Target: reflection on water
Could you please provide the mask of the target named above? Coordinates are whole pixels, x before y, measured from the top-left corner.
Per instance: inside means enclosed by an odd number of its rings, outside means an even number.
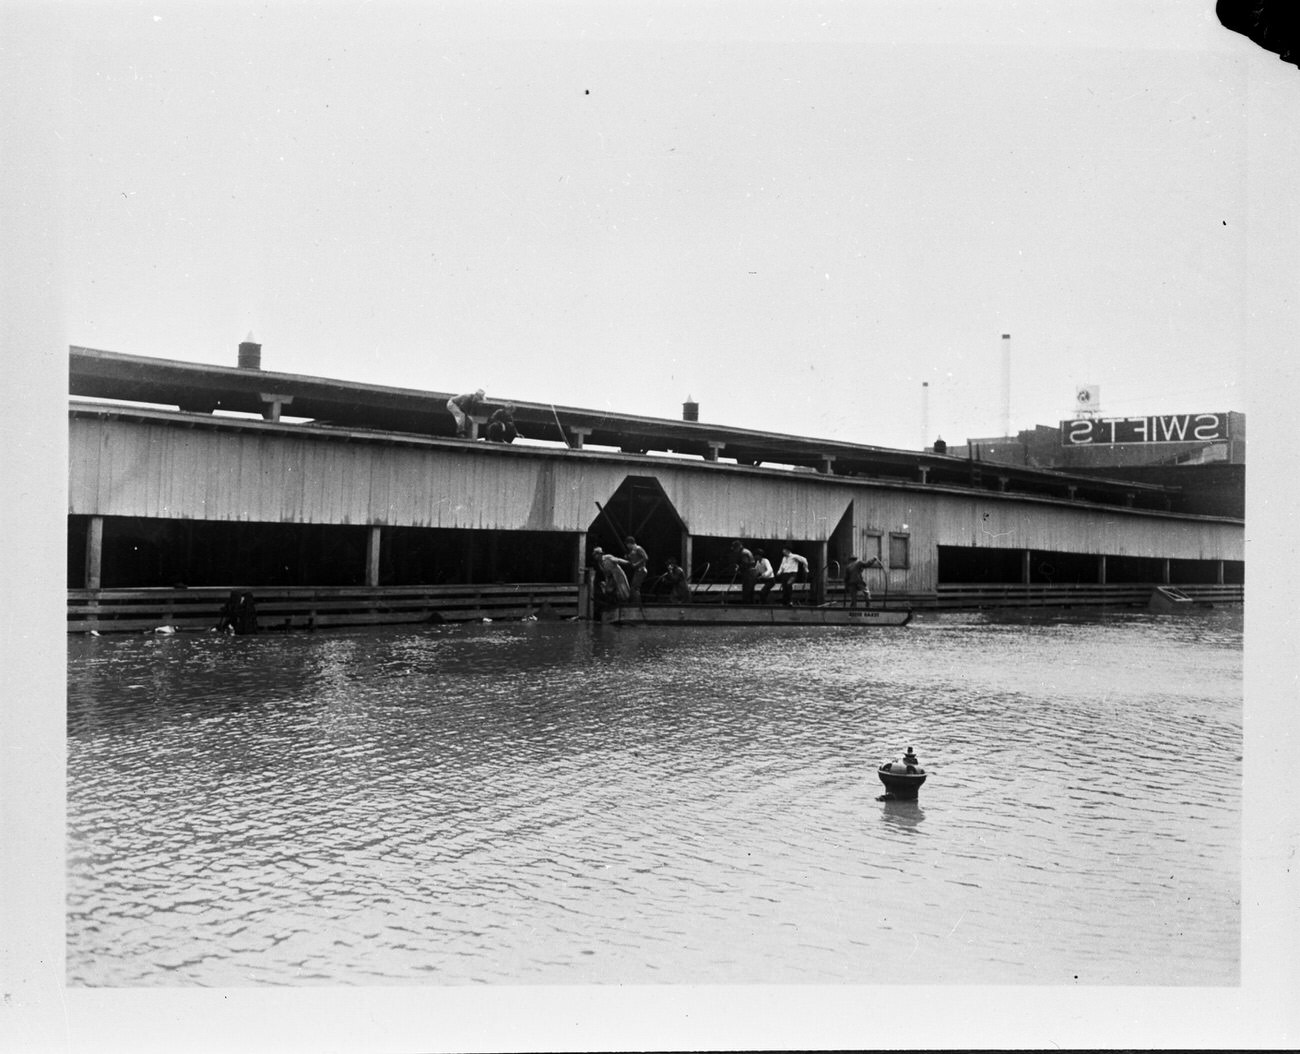
[[[917,801],[893,799],[883,795],[878,800],[883,800],[882,818],[884,823],[896,826],[906,834],[913,834],[925,818],[924,810]]]
[[[902,630],[594,627],[575,623],[503,623],[239,638],[192,636],[70,639],[68,976],[71,984],[124,985],[813,982],[1235,984],[1238,978],[1241,719],[1241,612],[1221,608],[1186,618],[1060,613],[924,616]],[[929,776],[918,801],[884,800],[875,767],[914,745]]]

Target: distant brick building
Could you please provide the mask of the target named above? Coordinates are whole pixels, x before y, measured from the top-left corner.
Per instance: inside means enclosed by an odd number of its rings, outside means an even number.
[[[1222,414],[1182,415],[1127,418],[1082,418],[1052,426],[1039,425],[1014,436],[967,439],[967,446],[948,447],[947,454],[984,462],[1060,470],[1072,473],[1180,487],[1181,500],[1174,503],[1177,510],[1203,514],[1245,517],[1246,414],[1235,412]],[[1214,426],[1204,429],[1215,438],[1175,441],[1169,437],[1196,434],[1197,418],[1215,418]]]

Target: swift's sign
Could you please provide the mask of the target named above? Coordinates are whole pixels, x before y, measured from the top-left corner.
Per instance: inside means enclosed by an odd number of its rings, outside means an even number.
[[[1202,413],[1122,418],[1082,419],[1061,422],[1062,446],[1207,442],[1229,439],[1229,415],[1225,413]]]

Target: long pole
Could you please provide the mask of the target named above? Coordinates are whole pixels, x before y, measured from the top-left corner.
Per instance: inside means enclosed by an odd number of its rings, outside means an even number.
[[[1011,434],[1011,337],[1009,333],[1003,333],[1001,341],[1002,354],[1003,404],[1003,436],[1008,438]]]
[[[603,506],[597,501],[595,504],[609,526],[615,533],[617,542],[621,543],[626,536],[618,527],[614,522]]]

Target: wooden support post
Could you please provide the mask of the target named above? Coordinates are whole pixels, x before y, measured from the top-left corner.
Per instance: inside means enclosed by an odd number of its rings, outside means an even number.
[[[836,459],[835,455],[823,454],[821,457],[821,463],[818,469],[819,474],[833,475],[833,464]]]
[[[577,618],[585,620],[591,618],[591,603],[592,597],[591,570],[583,568],[579,571],[577,601]]]
[[[183,546],[182,577],[181,581],[187,582],[195,580],[193,561],[193,542],[194,526],[193,521],[185,521],[181,526],[184,542]]]
[[[1161,583],[1165,585],[1171,584],[1171,561],[1168,557],[1161,560]]]
[[[926,466],[919,466],[918,469],[920,478],[920,482],[924,485],[928,482],[928,474],[929,468]]]
[[[1006,492],[1009,481],[1009,477],[1001,475],[998,476],[999,491]]]
[[[368,587],[377,587],[379,583],[380,555],[381,543],[381,526],[371,526],[368,534],[367,543],[365,583]]]
[[[577,618],[585,620],[591,617],[592,588],[591,573],[586,564],[586,552],[588,540],[587,532],[581,531],[576,534],[574,558],[574,579],[578,586],[577,601]]]
[[[103,516],[91,516],[88,523],[86,540],[84,588],[91,590],[100,590],[102,586]],[[1220,563],[1220,576],[1222,576],[1222,563]]]
[[[279,421],[282,407],[291,405],[293,401],[293,396],[273,393],[259,393],[259,397],[265,405],[262,411],[263,418],[272,421]]]
[[[1023,550],[1021,559],[1022,565],[1022,584],[1029,585],[1031,582],[1031,574],[1032,554],[1030,550]]]
[[[1225,584],[1225,562],[1222,560],[1217,561],[1216,584],[1221,585]]]
[[[583,449],[585,437],[589,436],[594,429],[582,427],[571,427],[567,430],[573,438],[572,449]]]
[[[683,529],[681,535],[681,554],[680,552],[681,565],[685,572],[689,583],[692,573],[692,565],[693,549],[691,536],[687,530]]]
[[[705,456],[706,460],[716,462],[718,459],[720,451],[725,448],[727,443],[713,440],[707,440],[708,452]]]
[[[824,540],[817,543],[815,556],[817,571],[812,577],[812,604],[818,606],[826,602],[826,578],[828,570],[828,542]]]
[[[1100,554],[1097,559],[1098,563],[1098,583],[1104,585],[1107,583],[1107,558],[1105,554]]]
[[[583,583],[583,573],[585,565],[585,557],[587,542],[587,532],[577,532],[574,556],[573,572],[574,582]]]
[[[1077,485],[1067,485],[1067,495],[1070,500],[1076,500],[1077,494]]]

